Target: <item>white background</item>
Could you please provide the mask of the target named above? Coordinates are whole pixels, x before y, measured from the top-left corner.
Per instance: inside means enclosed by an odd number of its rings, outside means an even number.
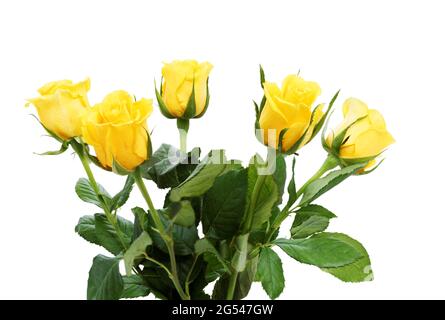
[[[0,177],[0,299],[85,299],[87,278],[93,256],[105,250],[86,242],[73,232],[79,216],[96,212],[95,207],[81,202],[74,193],[75,181],[84,174],[78,160],[68,153],[55,157],[40,157],[32,153],[59,147],[54,141],[42,136],[43,130],[28,114],[34,112],[33,108],[24,109],[25,99],[37,95],[36,90],[46,82],[59,79],[81,80],[88,76],[92,79],[90,102],[95,103],[111,90],[124,89],[140,97],[153,97],[153,78],[159,79],[163,61],[187,58],[210,61],[214,66],[211,76],[211,104],[204,118],[190,122],[189,147],[200,145],[204,151],[217,147],[227,149],[229,156],[247,161],[254,152],[266,152],[253,135],[254,113],[251,100],[262,97],[258,79],[258,64],[262,63],[269,79],[278,82],[288,74],[300,71],[303,77],[319,82],[323,91],[319,101],[328,101],[337,89],[343,89],[339,102],[350,96],[356,96],[382,112],[397,142],[387,154],[385,163],[372,175],[352,178],[318,200],[338,215],[328,230],[346,233],[360,240],[370,252],[376,279],[371,283],[345,284],[316,268],[300,264],[282,255],[287,285],[280,299],[445,298],[444,203],[444,155],[443,129],[445,110],[443,95],[445,67],[443,1],[220,1],[14,1],[0,2],[0,132],[1,136]],[[319,166],[325,155],[317,139],[301,151],[297,164],[297,180],[301,183]],[[157,107],[149,122],[155,147],[164,142],[178,145],[175,122],[162,117]],[[124,178],[96,170],[97,179],[113,193],[121,187]],[[131,218],[131,205],[144,203],[135,191],[128,204],[119,214]],[[248,298],[256,299],[267,298],[260,285],[255,284]],[[162,196],[151,182],[149,188],[156,204],[162,204]],[[337,103],[335,122],[339,119],[341,103]]]

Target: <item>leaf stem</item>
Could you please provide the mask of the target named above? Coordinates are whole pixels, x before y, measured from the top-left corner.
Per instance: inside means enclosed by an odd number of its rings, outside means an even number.
[[[150,257],[145,253],[144,254],[145,259],[156,264],[166,271],[166,272],[170,278],[172,275],[169,269],[162,263]]]
[[[190,278],[192,274],[199,256],[200,255],[195,255],[194,260],[191,267],[189,272],[188,273],[186,277],[185,284],[185,289],[186,293],[190,298],[189,284],[190,286]]]
[[[263,174],[258,174],[254,187],[252,191],[251,199],[249,203],[248,211],[247,216],[245,222],[242,227],[241,232],[242,235],[246,235],[247,239],[251,230],[253,222],[256,205],[262,188],[266,179],[267,175]],[[229,285],[226,297],[227,300],[233,300],[234,292],[239,272],[233,268],[229,281]],[[273,157],[273,152],[269,147],[267,157],[265,164],[266,168]]]
[[[328,156],[322,165],[317,172],[302,185],[296,193],[296,195],[295,199],[297,199],[302,195],[309,184],[310,184],[321,177],[328,171],[338,166],[338,159],[334,156],[330,154]],[[291,212],[298,208],[298,205],[289,210]]]
[[[83,144],[72,140],[71,145],[77,154],[80,160],[87,175],[89,181],[96,195],[101,203],[106,217],[115,230],[120,242],[125,250],[128,249],[126,243],[123,239],[123,235],[120,229],[116,218],[111,211],[108,205],[100,191],[98,184],[91,169],[89,162],[89,158],[86,155],[85,148]]]
[[[176,259],[174,249],[174,245],[172,237],[165,232],[165,229],[158,212],[155,208],[149,194],[144,182],[140,173],[140,169],[137,167],[133,174],[136,183],[139,189],[149,208],[149,210],[160,235],[164,241],[166,245],[170,259],[171,269],[170,277],[178,293],[183,300],[190,300],[190,298],[183,290],[179,280],[177,269]]]
[[[336,157],[330,154],[329,154],[325,161],[312,177],[311,177],[297,190],[295,198],[295,202],[303,194],[308,185],[310,185],[314,181],[318,179],[324,175],[328,171],[338,166],[338,161]],[[283,221],[288,217],[289,213],[297,209],[298,205],[290,209],[293,203],[286,205],[277,216],[274,221],[267,237],[266,243],[268,243],[276,231],[280,226]]]

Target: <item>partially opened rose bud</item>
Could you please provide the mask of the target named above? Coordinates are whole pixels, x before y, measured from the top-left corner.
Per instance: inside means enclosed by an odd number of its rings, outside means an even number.
[[[169,118],[179,118],[186,119],[197,118],[203,116],[207,108],[209,102],[208,81],[209,74],[213,66],[207,62],[199,63],[194,60],[175,61],[165,64],[162,70],[163,82],[162,80],[160,92],[157,91],[157,98],[163,115]]]
[[[87,93],[90,88],[90,79],[78,83],[74,83],[69,80],[64,80],[52,82],[46,84],[38,90],[40,96],[27,101],[36,107],[40,122],[49,130],[63,140],[67,140],[81,135],[81,119],[83,115],[89,107]]]
[[[293,153],[309,142],[319,129],[320,122],[325,119],[322,104],[312,109],[313,104],[321,92],[319,85],[315,82],[306,81],[298,75],[289,75],[283,81],[282,88],[279,88],[277,84],[268,82],[263,82],[265,100],[263,100],[264,104],[257,111],[257,129],[262,129],[262,142],[270,147],[277,149],[284,153]]]
[[[338,157],[343,165],[348,165],[361,162],[366,163],[365,170],[376,164],[375,158],[379,156],[388,146],[396,141],[388,131],[383,117],[376,109],[369,109],[365,103],[355,98],[348,98],[343,105],[343,112],[344,120],[337,128],[327,135],[323,143],[325,148],[331,153]]]
[[[153,108],[151,99],[142,99],[136,102],[133,97],[124,91],[116,91],[107,95],[102,102],[91,108],[88,113],[84,116],[82,130],[83,138],[85,142],[94,147],[98,159],[103,166],[107,168],[122,168],[128,171],[132,171],[149,157],[149,152],[150,138],[147,129],[146,120],[151,113]]]

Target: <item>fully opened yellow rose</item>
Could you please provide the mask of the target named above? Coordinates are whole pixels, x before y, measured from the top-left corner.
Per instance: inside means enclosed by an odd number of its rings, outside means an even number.
[[[149,140],[147,129],[146,120],[152,111],[152,100],[148,99],[142,99],[137,101],[125,91],[115,91],[106,96],[102,102],[91,108],[84,118],[82,129],[83,138],[86,142],[94,147],[97,156],[102,165],[108,168],[112,168],[114,161],[123,168],[130,171],[145,161],[148,157],[147,145]]]
[[[289,75],[284,79],[281,90],[276,83],[265,82],[263,83],[266,101],[259,118],[259,128],[264,129],[263,139],[264,143],[272,147],[277,148],[279,144],[279,137],[282,130],[286,130],[282,139],[282,152],[290,151],[295,152],[294,147],[298,148],[304,145],[311,139],[313,131],[315,127],[323,117],[323,105],[320,105],[312,111],[312,106],[321,92],[319,85],[315,82],[306,81],[297,75]],[[268,141],[273,137],[276,141]],[[302,138],[298,146],[295,144]]]
[[[326,143],[331,148],[335,138],[340,134],[346,130],[342,143],[337,151],[340,158],[346,161],[351,160],[370,159],[377,156],[385,150],[390,145],[396,141],[387,130],[384,118],[377,110],[368,108],[366,104],[358,99],[354,98],[348,98],[343,105],[343,110],[344,120],[332,133],[327,136]],[[370,160],[369,166],[376,161]]]
[[[87,94],[90,88],[90,79],[78,83],[74,83],[70,80],[66,80],[51,82],[46,84],[38,90],[41,96],[27,100],[36,107],[38,114],[40,120],[45,127],[61,138],[65,140],[81,135],[81,120],[89,105]]]
[[[205,111],[208,104],[208,91],[207,82],[209,74],[213,67],[210,63],[206,62],[200,63],[194,60],[175,61],[165,64],[162,70],[163,81],[161,91],[162,101],[160,101],[161,110],[163,114],[172,118],[192,118],[202,116]],[[194,103],[191,111],[188,107],[193,92],[194,90]]]

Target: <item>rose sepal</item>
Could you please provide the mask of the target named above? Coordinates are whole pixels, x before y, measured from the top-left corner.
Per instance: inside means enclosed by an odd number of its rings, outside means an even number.
[[[155,88],[155,93],[158,104],[161,112],[166,118],[170,119],[174,119],[175,117],[172,115],[170,113],[162,98],[162,80],[161,78],[160,90],[158,91],[156,83],[156,80],[154,84]]]
[[[309,139],[308,143],[318,134],[323,127],[328,117],[331,112],[333,106],[340,92],[340,90],[339,89],[331,99],[328,105],[328,108],[322,117],[319,121],[315,126],[310,139]],[[314,109],[314,110],[312,113],[313,115],[317,107],[321,106],[319,105]]]

